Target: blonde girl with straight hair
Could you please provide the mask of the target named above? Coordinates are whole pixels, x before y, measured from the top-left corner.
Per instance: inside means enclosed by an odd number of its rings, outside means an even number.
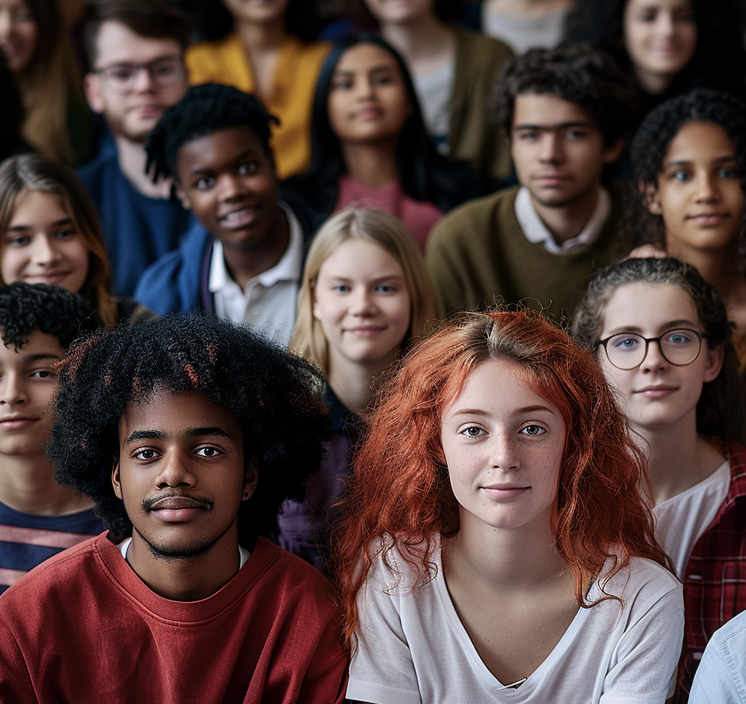
[[[426,323],[437,316],[434,290],[421,253],[408,229],[394,216],[379,210],[363,208],[349,208],[330,218],[317,233],[309,250],[299,294],[296,324],[290,346],[293,351],[318,364],[327,379],[325,399],[332,420],[334,435],[328,447],[329,458],[307,484],[307,496],[304,505],[287,503],[279,521],[279,543],[323,570],[328,551],[329,507],[343,494],[343,480],[349,472],[350,452],[359,432],[359,417],[373,396],[375,380],[388,369],[400,353],[424,334]]]

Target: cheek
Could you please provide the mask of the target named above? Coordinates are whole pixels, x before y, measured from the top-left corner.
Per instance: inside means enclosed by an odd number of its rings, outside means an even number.
[[[327,106],[328,119],[330,127],[333,133],[338,136],[342,132],[344,132],[345,123],[344,116],[347,112],[346,107],[346,103],[344,94],[337,90],[333,90],[330,94]]]
[[[5,248],[0,254],[0,277],[3,284],[11,284],[18,280],[19,276],[24,264],[23,263],[27,258],[20,251],[14,251],[9,248]]]

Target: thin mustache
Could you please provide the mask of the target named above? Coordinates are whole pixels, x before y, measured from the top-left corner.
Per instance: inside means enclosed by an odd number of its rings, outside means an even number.
[[[165,499],[172,498],[187,498],[193,501],[210,507],[214,506],[214,501],[208,498],[195,496],[190,496],[183,494],[174,493],[172,494],[167,494],[162,496],[147,498],[143,500],[142,505],[143,510],[147,511],[152,510],[152,507],[157,503]]]

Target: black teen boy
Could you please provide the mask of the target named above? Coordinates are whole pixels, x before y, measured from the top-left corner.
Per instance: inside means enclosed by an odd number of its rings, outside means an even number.
[[[444,217],[433,230],[427,252],[428,265],[446,312],[459,308],[473,309],[502,297],[509,305],[530,297],[556,315],[572,312],[582,296],[586,278],[595,268],[613,262],[621,253],[619,228],[624,192],[619,186],[604,187],[602,179],[605,169],[619,157],[625,133],[631,124],[633,96],[630,80],[605,56],[580,46],[551,51],[539,50],[506,61],[496,88],[497,113],[509,138],[511,153],[520,185],[468,203]]]
[[[91,312],[90,307],[81,297],[60,288],[41,284],[32,285],[20,282],[0,287],[0,453],[0,594],[16,582],[29,570],[62,550],[101,532],[103,523],[93,514],[93,501],[54,481],[54,467],[44,454],[43,445],[48,441],[53,420],[48,407],[57,387],[56,363],[60,362]]]
[[[177,250],[164,256],[147,270],[139,282],[134,297],[160,314],[198,309],[260,328],[287,346],[293,326],[304,253],[304,230],[293,208],[281,200],[270,143],[270,123],[275,121],[256,98],[228,86],[205,84],[191,88],[181,102],[167,110],[149,137],[146,149],[155,177],[173,177],[183,204],[191,209],[199,222]]]
[[[304,479],[318,467],[329,422],[320,395],[323,380],[310,364],[288,354],[248,328],[211,316],[170,316],[125,329],[98,333],[73,349],[60,368],[57,415],[48,452],[56,464],[58,480],[88,494],[113,531],[129,538],[115,545],[106,532],[45,563],[9,589],[0,601],[0,701],[66,701],[140,704],[144,701],[263,704],[343,702],[348,657],[338,643],[339,616],[328,595],[328,582],[316,569],[259,536],[272,530],[283,498],[302,496]]]

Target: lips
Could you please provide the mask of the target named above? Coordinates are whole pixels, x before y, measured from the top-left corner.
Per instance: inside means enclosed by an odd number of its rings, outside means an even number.
[[[376,106],[371,105],[360,109],[352,114],[352,118],[356,120],[368,120],[380,118],[383,113],[382,109]]]
[[[368,326],[360,326],[353,328],[349,328],[345,330],[345,332],[363,337],[367,337],[376,335],[385,330],[387,328],[385,326],[375,325],[370,325]]]
[[[0,429],[7,431],[21,430],[26,428],[38,421],[39,417],[23,414],[11,414],[7,416],[0,417]]]
[[[710,212],[708,213],[704,213],[688,216],[688,219],[693,221],[703,226],[715,226],[721,224],[725,219],[729,217],[727,213]]]
[[[158,518],[167,522],[182,522],[190,520],[207,511],[214,504],[211,500],[200,497],[179,496],[169,496],[156,499],[146,499],[143,503],[143,510],[157,514]]]
[[[257,206],[244,206],[244,207],[234,210],[225,215],[219,217],[218,219],[223,226],[229,229],[237,229],[249,227],[255,223],[259,216],[261,209]]]
[[[531,180],[542,185],[558,185],[566,183],[571,179],[567,176],[562,174],[552,173],[534,175]]]
[[[72,273],[69,271],[52,271],[30,275],[24,277],[25,282],[31,284],[38,284],[38,283],[50,285],[55,285],[67,278]]]
[[[530,486],[526,486],[511,484],[493,484],[493,485],[482,486],[482,491],[492,498],[505,500],[519,497],[530,489]]]
[[[663,398],[672,394],[678,390],[679,387],[667,385],[650,385],[637,390],[634,393],[641,396],[654,399]]]

